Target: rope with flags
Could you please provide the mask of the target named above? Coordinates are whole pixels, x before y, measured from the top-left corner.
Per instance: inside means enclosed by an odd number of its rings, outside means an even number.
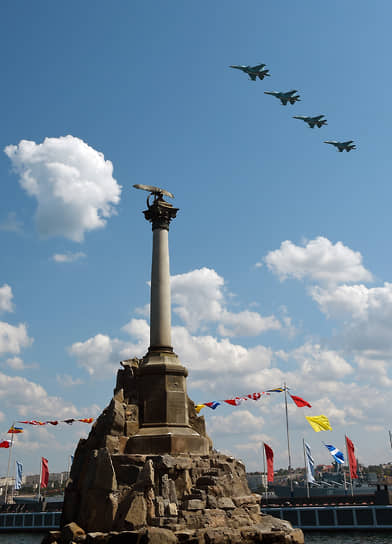
[[[246,395],[236,396],[229,399],[225,399],[215,400],[198,404],[195,407],[198,414],[203,408],[207,407],[214,410],[223,403],[233,406],[239,406],[245,402],[249,400],[257,401],[260,399],[268,397],[273,393],[281,393],[285,391],[285,387],[278,387],[276,388],[268,389],[264,391],[247,394]],[[289,394],[296,406],[301,407],[307,407],[311,408],[311,404],[302,398],[295,395]]]

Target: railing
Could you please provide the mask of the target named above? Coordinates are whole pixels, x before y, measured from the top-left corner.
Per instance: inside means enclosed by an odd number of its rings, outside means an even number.
[[[12,513],[0,514],[0,532],[18,530],[16,531],[49,530],[59,528],[60,522],[61,512],[31,512],[27,513]]]
[[[262,507],[262,512],[289,521],[293,526],[306,530],[357,530],[392,529],[392,506],[378,506],[374,505],[362,506],[346,506],[304,507]]]

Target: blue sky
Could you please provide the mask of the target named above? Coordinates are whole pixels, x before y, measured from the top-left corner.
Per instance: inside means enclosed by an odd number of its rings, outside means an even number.
[[[120,359],[143,355],[148,347],[148,316],[151,231],[141,213],[145,206],[144,194],[132,189],[134,182],[162,186],[174,193],[179,213],[170,230],[174,348],[190,372],[187,390],[196,403],[260,391],[287,383],[293,391],[313,404],[307,415],[327,414],[333,427],[332,433],[315,434],[306,423],[303,410],[290,406],[293,465],[302,466],[302,436],[311,444],[317,463],[330,461],[320,442],[324,439],[342,448],[345,432],[353,439],[361,462],[390,461],[388,435],[391,374],[392,263],[390,257],[390,176],[391,76],[389,68],[391,2],[348,1],[271,3],[264,1],[134,2],[70,1],[66,3],[30,2],[5,3],[2,10],[0,39],[4,76],[0,93],[0,180],[0,245],[2,253],[0,277],[0,421],[3,439],[13,420],[97,416],[110,399]],[[264,440],[274,448],[277,466],[287,466],[282,399],[279,395],[264,401],[204,412],[215,447],[244,459],[250,471],[260,467],[260,444]],[[61,471],[87,427],[80,423],[66,428],[29,428],[17,441],[15,452],[30,473],[38,471],[40,455],[48,457],[51,470]],[[266,63],[272,76],[256,83],[228,65]],[[299,89],[302,102],[284,107],[263,91]],[[326,114],[328,126],[313,130],[291,116]],[[340,154],[323,140],[355,140],[357,151]],[[0,454],[0,474],[6,473],[7,453]]]

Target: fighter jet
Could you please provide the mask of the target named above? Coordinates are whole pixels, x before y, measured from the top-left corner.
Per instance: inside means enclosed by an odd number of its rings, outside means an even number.
[[[319,115],[319,116],[312,117],[306,116],[293,116],[293,118],[302,120],[308,124],[311,129],[312,127],[312,129],[317,125],[320,129],[323,125],[327,125],[327,120],[325,119],[321,119],[326,116],[322,115]]]
[[[355,141],[350,140],[350,141],[343,142],[333,141],[325,141],[324,143],[330,144],[334,146],[338,149],[339,152],[343,152],[344,150],[348,152],[354,149],[355,151],[356,147],[355,145],[351,145]]]
[[[260,65],[252,66],[238,65],[234,65],[228,66],[235,69],[238,69],[249,75],[249,76],[252,81],[256,81],[257,76],[260,80],[263,80],[265,76],[270,76],[268,68],[267,70],[263,68],[267,65],[263,64],[258,64]]]
[[[295,102],[300,101],[300,95],[294,95],[299,91],[295,90],[290,90],[292,91],[284,92],[278,92],[274,91],[270,92],[266,91],[263,93],[266,94],[274,96],[279,99],[284,107],[289,101],[291,105],[295,103]]]

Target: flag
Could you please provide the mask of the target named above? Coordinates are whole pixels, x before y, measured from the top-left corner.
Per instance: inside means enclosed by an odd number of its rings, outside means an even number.
[[[276,388],[268,390],[267,389],[267,393],[270,392],[284,392],[284,388]]]
[[[300,397],[293,395],[292,396],[289,392],[289,395],[297,406],[298,407],[306,407],[304,406],[311,408],[311,404],[306,401]]]
[[[214,410],[219,406],[220,406],[220,402],[216,401],[210,401],[212,402],[208,402],[204,403],[204,405]]]
[[[266,455],[267,465],[267,481],[269,482],[273,482],[274,480],[273,460],[274,456],[272,448],[265,443],[264,442],[265,457]]]
[[[22,480],[23,466],[21,462],[17,461],[16,460],[15,483],[14,489],[17,490],[18,490],[21,488],[22,484]]]
[[[324,444],[327,449],[328,449],[335,460],[338,464],[343,464],[345,460],[344,459],[344,454],[337,448],[332,445],[328,444]]]
[[[199,404],[195,406],[196,412],[199,413],[205,406],[205,404]]]
[[[89,424],[93,422],[94,418],[82,418],[84,419],[79,419],[78,421],[86,423],[90,423]]]
[[[11,445],[11,441],[9,440],[5,440],[0,442],[0,448],[9,448]]]
[[[325,431],[330,430],[332,430],[332,428],[327,417],[325,415],[322,415],[318,416],[305,416],[311,426],[315,432]]]
[[[358,478],[357,471],[357,461],[355,455],[355,451],[353,443],[346,435],[346,444],[348,460],[350,472],[351,479],[356,479]]]
[[[246,397],[253,400],[257,400],[261,398],[262,393],[258,392],[256,393],[248,394]]]
[[[22,433],[24,432],[23,428],[16,427],[15,428],[13,424],[8,431],[8,434],[17,434]]]
[[[68,424],[71,425],[76,421],[76,420],[72,418],[68,419],[62,421]]]
[[[224,400],[226,403],[234,406],[238,406],[243,403],[245,399],[240,397],[236,397],[233,399]]]
[[[311,454],[311,449],[309,445],[305,442],[304,444],[305,452],[306,474],[306,478],[308,483],[313,483],[315,482],[314,473],[314,460]]]
[[[42,457],[41,460],[41,478],[40,487],[42,488],[46,488],[47,486],[49,477],[48,460]]]
[[[55,426],[58,425],[59,422],[56,420],[52,420],[54,421],[47,421],[46,423],[50,424]]]

